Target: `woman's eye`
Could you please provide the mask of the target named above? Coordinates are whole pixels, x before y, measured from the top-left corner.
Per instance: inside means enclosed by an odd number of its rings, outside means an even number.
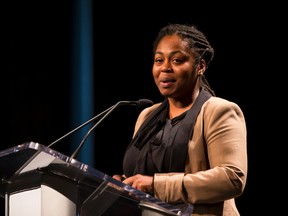
[[[173,59],[172,62],[175,63],[181,63],[183,61],[180,59]]]

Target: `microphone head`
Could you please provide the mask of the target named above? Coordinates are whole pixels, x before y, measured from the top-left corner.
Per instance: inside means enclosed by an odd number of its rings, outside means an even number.
[[[147,99],[140,99],[137,101],[120,101],[115,105],[132,105],[136,106],[135,105],[139,107],[147,107],[153,105],[153,102],[151,100]]]
[[[139,99],[137,102],[137,106],[140,107],[147,107],[153,105],[153,101],[152,101],[148,99]]]

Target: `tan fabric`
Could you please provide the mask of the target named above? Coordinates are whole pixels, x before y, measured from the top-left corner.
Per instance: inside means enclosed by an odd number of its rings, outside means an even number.
[[[154,192],[156,197],[162,200],[173,204],[187,202],[193,204],[194,208],[193,215],[221,215],[226,216],[240,215],[235,205],[235,198],[242,194],[245,186],[247,177],[246,126],[243,114],[239,106],[232,102],[216,97],[212,97],[204,103],[195,125],[193,138],[189,141],[187,164],[185,168],[185,173],[157,173],[154,177]],[[135,134],[139,127],[152,111],[156,109],[160,104],[155,104],[151,107],[144,109],[139,116],[135,126]]]

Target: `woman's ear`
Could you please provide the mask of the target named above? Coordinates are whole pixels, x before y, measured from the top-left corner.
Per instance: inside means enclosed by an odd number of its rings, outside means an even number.
[[[206,63],[204,59],[201,59],[198,65],[198,75],[201,76],[203,75],[206,69]]]

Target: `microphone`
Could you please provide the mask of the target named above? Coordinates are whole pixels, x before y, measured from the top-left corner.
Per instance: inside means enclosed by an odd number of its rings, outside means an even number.
[[[137,105],[139,107],[147,107],[153,105],[153,102],[151,100],[147,99],[141,99],[137,101],[121,101],[117,103],[119,103],[129,105]]]
[[[89,130],[86,134],[77,148],[71,156],[70,158],[74,159],[77,158],[78,155],[86,140],[90,133],[114,110],[120,105],[135,105],[139,107],[147,107],[153,105],[153,103],[151,100],[147,99],[141,99],[137,101],[120,101],[111,107],[104,111],[106,113],[104,113],[105,115],[90,129]]]
[[[139,107],[147,107],[153,105],[153,103],[151,100],[147,99],[141,99],[137,101],[120,101],[116,104],[108,108],[99,114],[95,116],[89,120],[85,122],[79,126],[67,133],[53,142],[48,145],[49,148],[53,146],[57,143],[64,139],[66,137],[85,126],[91,122],[103,116],[104,115],[113,108],[117,105],[117,106],[122,104],[123,105],[135,105]]]

